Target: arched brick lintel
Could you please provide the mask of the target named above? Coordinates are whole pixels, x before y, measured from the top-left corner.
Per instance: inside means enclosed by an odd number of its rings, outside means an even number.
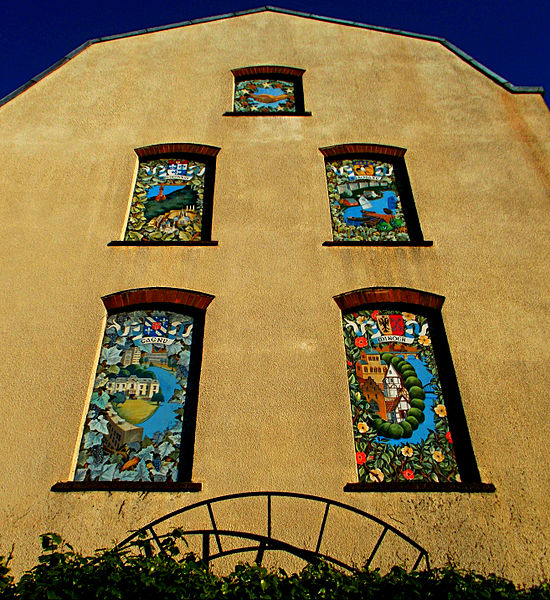
[[[150,288],[142,288],[123,291],[103,296],[102,300],[108,312],[116,311],[128,307],[146,304],[174,304],[184,306],[193,307],[204,311],[215,297],[209,294],[183,289],[163,287],[152,287]]]
[[[445,298],[439,295],[415,289],[398,287],[372,287],[370,288],[364,288],[347,292],[334,296],[334,300],[342,311],[345,311],[365,305],[375,304],[402,303],[410,304],[438,310],[441,310]]]
[[[216,157],[220,150],[220,148],[208,145],[189,143],[167,143],[163,144],[157,144],[134,149],[137,155],[141,159],[151,156],[165,155],[169,156],[174,154],[189,153]]]
[[[319,150],[325,157],[329,157],[350,154],[384,154],[397,157],[403,157],[406,151],[405,148],[377,144],[351,143],[319,148]]]
[[[231,71],[235,77],[245,77],[255,75],[275,74],[282,75],[289,75],[295,77],[301,77],[306,70],[302,69],[285,66],[259,65],[257,66],[251,66],[233,69]]]

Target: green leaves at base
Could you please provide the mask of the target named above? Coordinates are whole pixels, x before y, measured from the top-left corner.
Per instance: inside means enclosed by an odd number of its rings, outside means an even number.
[[[271,570],[259,565],[238,564],[228,576],[215,575],[206,564],[190,553],[180,552],[186,543],[180,531],[176,530],[162,539],[163,554],[156,553],[156,545],[141,537],[134,547],[135,553],[116,549],[101,549],[90,557],[78,553],[55,533],[41,535],[43,552],[38,564],[22,576],[15,584],[7,566],[11,558],[0,557],[0,598],[7,600],[77,599],[81,598],[138,600],[157,597],[166,600],[216,599],[235,600],[257,599],[270,600],[309,600],[313,599],[348,600],[378,600],[399,598],[433,600],[443,598],[450,600],[550,600],[550,584],[544,582],[529,589],[517,587],[510,581],[492,574],[485,575],[448,566],[430,571],[408,571],[395,565],[385,576],[378,570],[359,569],[356,573],[343,572],[324,562],[308,565],[299,573],[287,574],[283,569]]]

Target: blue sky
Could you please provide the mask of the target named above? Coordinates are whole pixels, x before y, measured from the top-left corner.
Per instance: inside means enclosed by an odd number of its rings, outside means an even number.
[[[363,0],[332,2],[295,1],[281,0],[272,5],[299,11],[443,37],[515,85],[534,85],[546,87],[550,96],[550,37],[546,31],[550,22],[550,0],[525,0],[518,2],[490,0],[477,2],[457,0],[388,0],[376,3]],[[0,30],[0,99],[89,39],[263,6],[260,1],[248,0],[231,1],[207,0],[194,3],[178,0],[156,4],[139,0],[97,0],[87,3],[64,0],[51,0],[41,3],[32,1],[23,7],[15,2],[4,2]]]

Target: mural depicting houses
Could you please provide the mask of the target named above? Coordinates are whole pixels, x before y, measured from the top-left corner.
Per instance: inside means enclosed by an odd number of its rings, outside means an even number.
[[[122,365],[124,368],[130,365],[139,365],[143,362],[147,362],[151,364],[166,367],[168,364],[168,356],[166,347],[164,345],[161,349],[153,348],[152,352],[144,352],[141,348],[137,347],[125,351],[122,356]]]
[[[385,402],[385,408],[387,416],[386,420],[396,423],[404,421],[407,416],[408,411],[411,407],[409,394],[403,383],[402,377],[398,372],[393,365],[390,365],[383,382]]]
[[[359,386],[368,403],[376,410],[382,419],[394,423],[399,423],[405,420],[411,407],[409,393],[405,387],[401,376],[393,365],[386,366],[381,359],[381,354],[369,347],[361,351],[360,359],[356,364],[356,372]]]
[[[363,379],[364,380],[370,377],[379,385],[381,386],[388,368],[381,360],[381,356],[378,352],[373,350],[370,347],[361,351],[360,359],[356,364],[356,373],[359,380]]]
[[[128,397],[137,398],[151,399],[155,393],[159,392],[160,388],[159,380],[148,377],[141,378],[134,375],[131,375],[127,377],[118,377],[114,380],[110,380],[106,385],[107,391],[112,394],[121,393]]]
[[[152,352],[148,353],[144,353],[143,357],[145,361],[153,365],[157,365],[163,367],[168,366],[168,356],[166,347],[162,346],[161,348],[153,348]]]
[[[122,356],[122,364],[124,368],[130,365],[139,365],[142,354],[141,348],[137,347],[125,351]]]
[[[118,415],[110,405],[105,412],[107,420],[107,426],[109,433],[103,440],[103,444],[108,447],[118,449],[132,442],[141,442],[143,438],[143,428],[128,422]]]

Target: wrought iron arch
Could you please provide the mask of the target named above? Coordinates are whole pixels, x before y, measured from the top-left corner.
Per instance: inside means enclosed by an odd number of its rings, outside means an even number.
[[[155,545],[160,553],[166,553],[162,540],[171,534],[158,534],[155,527],[179,516],[202,507],[206,507],[210,518],[211,527],[203,529],[186,529],[177,521],[178,532],[183,536],[202,536],[202,560],[207,563],[221,557],[243,552],[256,552],[256,563],[261,564],[266,550],[280,550],[296,556],[309,563],[315,564],[322,560],[349,571],[356,571],[355,567],[334,555],[320,552],[330,508],[339,508],[362,517],[381,530],[370,551],[365,567],[369,567],[390,533],[396,536],[419,553],[412,569],[418,568],[424,560],[425,569],[430,569],[428,552],[418,543],[392,525],[365,511],[338,501],[314,495],[286,492],[267,491],[265,492],[250,492],[231,494],[204,500],[171,512],[155,520],[135,531],[118,545],[117,549],[128,549],[141,546],[148,541]],[[324,511],[314,549],[297,546],[272,535],[272,506],[273,498],[289,498],[324,504]],[[266,503],[267,528],[265,534],[219,528],[214,513],[213,506],[220,503],[233,501],[253,497],[265,497]],[[222,541],[223,537],[244,539],[245,543],[241,547],[223,548]],[[211,540],[215,542],[215,551],[211,551]]]

